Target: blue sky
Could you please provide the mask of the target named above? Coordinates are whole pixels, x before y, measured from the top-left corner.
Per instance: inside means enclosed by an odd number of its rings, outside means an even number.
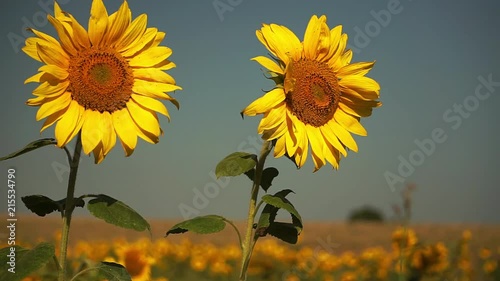
[[[245,177],[215,180],[211,176],[218,161],[236,150],[260,150],[256,128],[261,117],[240,119],[239,111],[274,85],[264,77],[261,67],[249,58],[268,53],[254,35],[263,22],[286,25],[301,38],[311,14],[327,15],[329,27],[342,24],[354,53],[353,61],[378,61],[369,75],[380,83],[383,106],[361,122],[368,131],[368,137],[355,137],[360,149],[341,161],[340,169],[336,172],[327,166],[314,174],[311,158],[300,171],[286,158],[269,158],[267,164],[281,170],[270,192],[289,187],[297,193],[289,197],[306,220],[343,220],[352,208],[367,204],[379,207],[390,217],[392,204],[400,202],[400,189],[407,183],[415,183],[418,189],[414,194],[414,222],[478,222],[499,223],[498,191],[500,158],[498,126],[500,94],[500,38],[498,34],[500,4],[496,1],[419,0],[383,1],[227,1],[142,1],[130,0],[129,4],[135,17],[143,13],[148,14],[148,26],[155,26],[168,34],[162,44],[173,49],[172,59],[178,67],[169,72],[184,89],[174,94],[182,106],[179,111],[169,104],[172,122],[161,116],[160,122],[166,134],[156,146],[140,141],[132,157],[127,158],[118,144],[101,165],[94,165],[92,157],[83,157],[79,170],[76,194],[104,193],[123,201],[148,218],[182,218],[181,209],[191,208],[200,214],[221,214],[233,219],[241,219],[246,215],[251,182]],[[53,7],[52,1],[10,1],[1,2],[0,49],[3,63],[0,81],[3,86],[0,127],[1,137],[0,155],[5,155],[40,137],[53,137],[53,128],[40,135],[41,122],[35,122],[36,109],[25,105],[35,85],[24,85],[23,81],[36,72],[41,65],[20,51],[25,36],[22,31],[29,26],[51,34],[55,31],[45,20],[45,6]],[[16,168],[17,179],[18,213],[28,213],[19,198],[26,195],[42,194],[58,200],[65,196],[67,183],[66,156],[61,149],[46,147],[21,157],[0,163],[0,174],[6,175],[8,168]],[[92,1],[60,0],[60,6],[86,25]],[[108,12],[115,12],[122,1],[105,0]],[[0,202],[2,213],[6,208],[6,199]],[[2,198],[6,198],[6,188],[1,188]],[[77,214],[85,214],[86,210],[78,210]]]

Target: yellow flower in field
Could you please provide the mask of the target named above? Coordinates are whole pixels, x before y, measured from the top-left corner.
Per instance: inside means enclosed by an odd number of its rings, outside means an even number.
[[[59,37],[59,41],[47,34],[31,29],[35,36],[27,39],[23,51],[31,57],[45,64],[39,68],[39,72],[25,81],[41,83],[32,93],[37,97],[27,100],[29,106],[40,106],[36,116],[37,121],[46,118],[41,131],[56,123],[55,136],[59,147],[66,146],[80,131],[83,149],[86,154],[94,153],[95,163],[100,163],[115,145],[118,136],[127,157],[132,154],[136,146],[138,136],[148,142],[157,143],[162,132],[158,119],[157,112],[169,117],[166,107],[158,99],[168,100],[178,107],[177,101],[166,93],[180,89],[173,78],[163,71],[172,68],[176,65],[167,59],[172,53],[170,48],[159,45],[165,36],[165,32],[161,32],[154,28],[147,28],[147,15],[143,14],[131,21],[131,12],[125,0],[116,13],[108,15],[102,0],[93,0],[87,32],[72,15],[62,11],[56,1],[54,5],[54,16],[48,15],[48,20],[55,28]]]
[[[392,245],[394,252],[398,252],[402,250],[407,250],[411,248],[416,245],[418,241],[417,237],[415,233],[412,229],[406,229],[402,227],[398,227],[392,234]]]
[[[489,274],[495,271],[498,265],[498,262],[495,260],[487,260],[483,265],[483,271],[488,274]]]
[[[123,244],[117,247],[115,251],[118,258],[117,262],[125,267],[132,278],[132,281],[149,281],[151,277],[151,266],[155,263],[155,259],[148,255],[149,249],[145,247],[143,243],[139,242],[135,244]],[[108,259],[108,261],[113,261],[112,259]]]
[[[492,256],[492,251],[490,249],[486,248],[481,248],[479,252],[479,257],[484,260],[487,259]]]
[[[346,148],[358,152],[358,146],[350,133],[366,136],[367,132],[360,123],[360,118],[370,116],[373,108],[382,105],[378,100],[380,87],[376,81],[364,76],[373,68],[374,62],[362,62],[350,64],[353,54],[351,50],[346,50],[347,36],[342,30],[342,26],[338,26],[330,30],[326,22],[326,16],[312,16],[306,29],[303,42],[300,42],[294,33],[284,26],[273,24],[269,25],[265,24],[256,33],[258,39],[270,52],[274,57],[274,61],[264,56],[252,58],[269,70],[270,78],[276,82],[276,87],[246,107],[241,113],[250,116],[264,114],[258,128],[258,133],[263,134],[263,139],[275,142],[274,157],[286,155],[292,159],[300,169],[307,160],[309,145],[316,171],[328,162],[338,169],[341,154],[347,156]]]

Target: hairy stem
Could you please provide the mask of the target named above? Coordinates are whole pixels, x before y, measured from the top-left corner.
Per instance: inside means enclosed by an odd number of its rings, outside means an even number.
[[[70,166],[70,172],[67,191],[67,195],[65,204],[65,208],[62,214],[63,223],[60,250],[60,268],[58,278],[59,281],[66,281],[67,265],[67,250],[69,237],[69,233],[72,214],[75,207],[74,204],[74,194],[77,174],[81,152],[82,147],[81,136],[82,135],[78,134],[76,144],[73,155],[69,162]]]
[[[247,220],[247,225],[243,244],[242,245],[242,256],[240,276],[239,281],[245,281],[247,276],[247,271],[255,241],[256,241],[253,236],[253,227],[255,215],[257,209],[256,206],[258,194],[260,186],[261,179],[264,166],[265,160],[272,148],[271,142],[265,141],[263,144],[258,161],[257,161],[249,205],[249,208]]]

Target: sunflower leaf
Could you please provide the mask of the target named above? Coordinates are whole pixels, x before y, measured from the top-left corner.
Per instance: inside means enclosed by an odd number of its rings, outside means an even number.
[[[170,234],[179,234],[184,233],[188,231],[191,231],[198,234],[208,234],[220,232],[224,229],[226,225],[225,218],[221,216],[215,215],[208,215],[204,216],[201,216],[181,222],[175,225],[169,230],[166,233],[166,237]]]
[[[42,217],[55,211],[60,211],[64,208],[57,202],[45,196],[41,195],[31,195],[29,196],[25,196],[21,198],[21,199],[27,208],[34,213]]]
[[[270,188],[275,177],[279,176],[279,172],[276,168],[272,167],[269,167],[263,170],[260,185],[266,193],[269,188]],[[252,169],[244,173],[246,174],[249,179],[253,181],[254,179],[255,169]]]
[[[124,266],[120,264],[111,262],[100,262],[98,266],[92,269],[100,270],[99,271],[100,278],[101,277],[106,279],[109,281],[130,281],[132,280],[130,275]]]
[[[17,246],[7,247],[0,249],[0,280],[7,281],[18,281],[23,279],[42,267],[46,264],[54,257],[55,249],[53,245],[49,243],[44,242],[39,244],[31,250]]]
[[[267,233],[270,235],[290,244],[296,244],[298,240],[299,230],[293,223],[275,222],[273,222],[267,229]]]
[[[286,189],[281,191],[280,191],[273,195],[265,195],[261,198],[263,202],[267,203],[262,212],[256,227],[255,235],[258,237],[262,237],[269,234],[289,243],[294,244],[297,242],[298,236],[301,232],[303,228],[301,216],[300,215],[295,208],[286,197],[290,193],[294,191]],[[283,209],[290,213],[292,219],[292,223],[275,222],[275,218],[279,209]]]
[[[215,173],[217,178],[225,176],[237,176],[242,174],[252,169],[256,165],[257,161],[257,155],[244,152],[234,152],[226,157],[221,161],[217,164]]]
[[[108,223],[124,228],[131,229],[138,231],[143,231],[147,229],[151,235],[151,229],[149,224],[143,217],[130,207],[124,203],[107,195],[99,194],[95,198],[90,200],[87,205],[87,208],[93,216],[102,219]]]
[[[23,148],[6,156],[0,158],[0,162],[8,159],[14,158],[21,155],[44,146],[57,144],[57,142],[52,138],[43,138],[45,139],[40,139],[32,142],[27,145]]]

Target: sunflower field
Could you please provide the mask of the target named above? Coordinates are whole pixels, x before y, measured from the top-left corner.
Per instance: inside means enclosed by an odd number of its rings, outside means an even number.
[[[274,239],[266,239],[256,244],[249,270],[249,280],[290,281],[306,280],[319,281],[358,281],[395,280],[415,281],[450,280],[456,281],[489,280],[500,280],[500,248],[482,247],[472,252],[470,245],[472,238],[471,231],[464,231],[462,236],[453,241],[427,243],[420,241],[413,230],[399,227],[387,239],[391,241],[391,248],[377,247],[370,247],[357,251],[334,251],[319,247],[286,245]],[[152,241],[149,237],[130,241],[124,238],[115,238],[111,242],[104,240],[78,240],[69,250],[69,271],[74,276],[73,280],[108,280],[100,277],[94,268],[98,261],[117,262],[125,266],[133,281],[212,280],[237,280],[241,252],[237,243],[220,246],[207,242],[194,242],[185,237],[177,242],[163,238]],[[54,263],[49,262],[46,266],[22,281],[58,280]]]

